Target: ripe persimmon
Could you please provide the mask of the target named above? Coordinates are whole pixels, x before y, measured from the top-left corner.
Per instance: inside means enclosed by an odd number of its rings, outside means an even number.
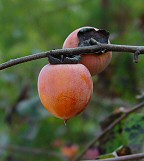
[[[64,48],[72,48],[85,46],[96,45],[92,43],[91,42],[91,38],[97,41],[97,42],[104,43],[110,43],[108,39],[109,35],[109,34],[107,31],[99,29],[92,27],[81,27],[83,28],[79,28],[74,31],[68,36],[64,42],[63,47]],[[79,62],[85,65],[89,70],[92,76],[100,73],[108,66],[111,60],[112,56],[112,52],[101,51],[101,54],[93,54],[95,53],[89,54],[82,54],[82,60]]]
[[[86,107],[90,100],[92,96],[93,88],[93,84],[91,76],[88,70],[84,65],[80,64],[62,64],[54,65],[48,64],[43,67],[39,75],[38,80],[38,90],[41,101],[44,107],[53,115],[66,121],[67,120],[75,116],[83,111]]]

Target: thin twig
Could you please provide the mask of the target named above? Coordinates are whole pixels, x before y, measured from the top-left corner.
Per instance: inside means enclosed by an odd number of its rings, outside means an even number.
[[[79,161],[90,147],[91,147],[97,142],[100,140],[109,132],[117,125],[129,115],[132,113],[136,112],[138,110],[144,106],[144,102],[142,102],[140,103],[130,110],[125,113],[115,121],[111,124],[97,137],[89,143],[86,147],[77,157],[72,160],[75,161]]]
[[[100,160],[90,160],[93,161],[126,161],[131,160],[129,161],[134,160],[135,160],[144,158],[144,153],[138,153],[140,154],[135,154],[124,156],[119,157],[115,158],[104,159]]]
[[[26,62],[34,60],[43,58],[48,57],[49,54],[59,55],[64,54],[78,55],[83,54],[92,53],[104,50],[110,51],[125,52],[135,53],[135,52],[139,51],[139,54],[144,54],[144,46],[135,46],[123,45],[105,44],[101,44],[99,43],[96,45],[85,47],[71,48],[63,49],[59,49],[43,52],[31,55],[30,55],[23,57],[15,59],[13,59],[4,63],[0,64],[0,70],[2,70],[9,67]]]
[[[7,145],[5,146],[0,146],[0,150],[7,150],[19,152],[24,153],[29,153],[35,155],[45,155],[58,158],[63,158],[65,157],[61,155],[61,154],[53,152],[49,152],[51,151],[45,149],[35,148],[24,147],[13,145]]]

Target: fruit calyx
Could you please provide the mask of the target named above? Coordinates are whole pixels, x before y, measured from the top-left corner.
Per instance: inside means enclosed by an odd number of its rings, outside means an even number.
[[[81,56],[79,55],[65,55],[67,54],[63,55],[54,55],[50,54],[49,56],[48,54],[49,63],[52,64],[78,64],[80,62],[81,58]]]
[[[77,33],[78,41],[79,39],[78,47],[90,46],[94,45],[98,45],[98,43],[107,44],[108,44],[109,34],[109,32],[103,29],[100,29],[96,30],[95,28],[91,27],[85,27],[87,28],[83,28]],[[107,51],[105,50],[101,50],[97,52],[95,53],[104,53]]]

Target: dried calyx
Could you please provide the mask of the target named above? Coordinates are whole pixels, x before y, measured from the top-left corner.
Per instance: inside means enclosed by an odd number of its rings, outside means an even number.
[[[97,45],[98,43],[107,44],[108,44],[109,34],[109,32],[105,30],[101,29],[96,30],[95,28],[91,27],[86,27],[88,28],[84,28],[79,31],[77,35],[79,40],[79,42],[78,46],[81,47],[88,46]],[[97,52],[95,53],[102,53],[106,52],[106,50],[102,50]]]
[[[76,64],[80,62],[81,58],[81,56],[79,55],[48,55],[49,63],[52,64]]]

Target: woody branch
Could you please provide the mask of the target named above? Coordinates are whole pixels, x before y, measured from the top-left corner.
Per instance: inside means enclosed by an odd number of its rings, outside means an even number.
[[[108,51],[122,52],[126,52],[133,53],[134,55],[134,61],[137,62],[138,62],[138,55],[140,54],[144,54],[144,46],[137,46],[123,45],[109,44],[105,44],[97,43],[97,45],[90,46],[84,47],[73,48],[61,49],[52,50],[35,54],[10,60],[4,63],[0,64],[0,70],[2,70],[18,64],[24,63],[30,61],[47,57],[51,54],[52,55],[66,55],[64,54],[76,55],[92,53],[96,53],[96,52],[105,50]]]

